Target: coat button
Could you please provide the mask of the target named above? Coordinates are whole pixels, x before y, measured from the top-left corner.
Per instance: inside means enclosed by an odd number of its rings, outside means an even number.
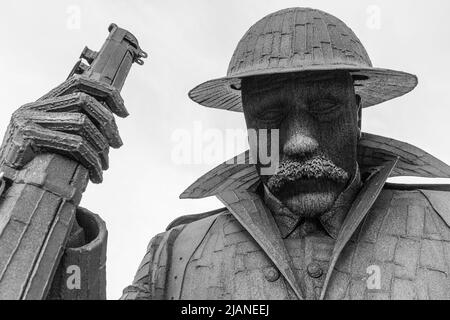
[[[313,278],[320,278],[323,274],[323,270],[318,263],[313,262],[308,265],[307,268],[308,275]]]
[[[272,282],[274,282],[278,280],[280,276],[280,272],[274,267],[266,267],[263,271],[265,277],[267,281]]]

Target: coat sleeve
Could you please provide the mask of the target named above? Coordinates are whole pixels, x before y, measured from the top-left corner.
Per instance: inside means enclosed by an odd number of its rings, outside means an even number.
[[[151,300],[154,296],[151,283],[151,276],[153,272],[154,265],[158,263],[158,259],[156,258],[156,254],[162,243],[164,238],[164,233],[162,233],[152,238],[147,248],[147,251],[139,266],[135,276],[132,284],[124,289],[122,297],[119,299],[124,300]]]
[[[147,247],[147,251],[142,261],[134,278],[132,285],[124,289],[121,300],[162,300],[166,299],[166,281],[171,265],[171,261],[173,245],[177,237],[184,228],[185,225],[181,225],[173,228],[166,232],[159,234],[152,239]]]
[[[184,269],[189,260],[185,258],[183,263],[177,260],[173,264],[172,257],[177,249],[189,256],[194,252],[198,245],[197,241],[186,241],[181,248],[175,244],[178,238],[182,233],[191,235],[190,240],[195,239],[201,240],[209,229],[212,224],[220,213],[224,212],[225,208],[201,214],[184,216],[175,220],[167,227],[166,232],[159,234],[153,238],[148,246],[147,251],[139,267],[134,279],[133,284],[124,289],[121,300],[156,300],[173,299],[169,293],[168,286],[168,276],[174,267]]]

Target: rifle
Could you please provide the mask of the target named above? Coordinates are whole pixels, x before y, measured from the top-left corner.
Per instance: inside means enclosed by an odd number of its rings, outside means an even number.
[[[47,153],[38,155],[20,171],[6,166],[3,173],[7,186],[0,200],[0,299],[44,299],[47,295],[75,220],[75,212],[89,181],[89,175],[87,169],[77,162],[60,155]],[[148,56],[139,46],[137,39],[129,32],[112,23],[108,29],[109,35],[99,52],[95,52],[86,47],[68,78],[81,76],[97,80],[121,90],[133,63],[143,64],[143,59]],[[67,93],[60,90],[51,92],[43,97],[50,98]],[[0,189],[6,187],[2,182]]]

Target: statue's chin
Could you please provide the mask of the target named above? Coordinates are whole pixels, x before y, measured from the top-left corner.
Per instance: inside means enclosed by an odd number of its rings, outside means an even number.
[[[334,192],[317,192],[313,193],[304,193],[293,196],[289,196],[285,198],[280,199],[286,207],[287,207],[295,214],[301,216],[305,218],[316,218],[328,211],[332,208],[337,196]]]
[[[338,196],[343,190],[345,184],[337,183],[332,181],[316,180],[305,180],[303,181],[299,181],[286,187],[276,195],[281,202],[290,209],[293,213],[306,218],[315,218],[329,211],[333,206]]]

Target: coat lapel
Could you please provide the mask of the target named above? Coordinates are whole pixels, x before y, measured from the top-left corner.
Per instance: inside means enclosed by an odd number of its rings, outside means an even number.
[[[235,190],[222,193],[217,196],[230,211],[233,215],[250,234],[265,252],[270,259],[283,275],[295,293],[299,300],[304,300],[304,295],[301,284],[294,270],[292,261],[282,239],[280,232],[272,215],[261,199],[256,193],[249,191],[239,191]]]
[[[342,251],[348,242],[375,202],[396,165],[398,161],[398,158],[388,162],[375,173],[372,176],[365,184],[353,203],[347,215],[338,237],[332,254],[332,258],[330,264],[322,291],[320,299],[323,300],[333,271],[339,257]]]

